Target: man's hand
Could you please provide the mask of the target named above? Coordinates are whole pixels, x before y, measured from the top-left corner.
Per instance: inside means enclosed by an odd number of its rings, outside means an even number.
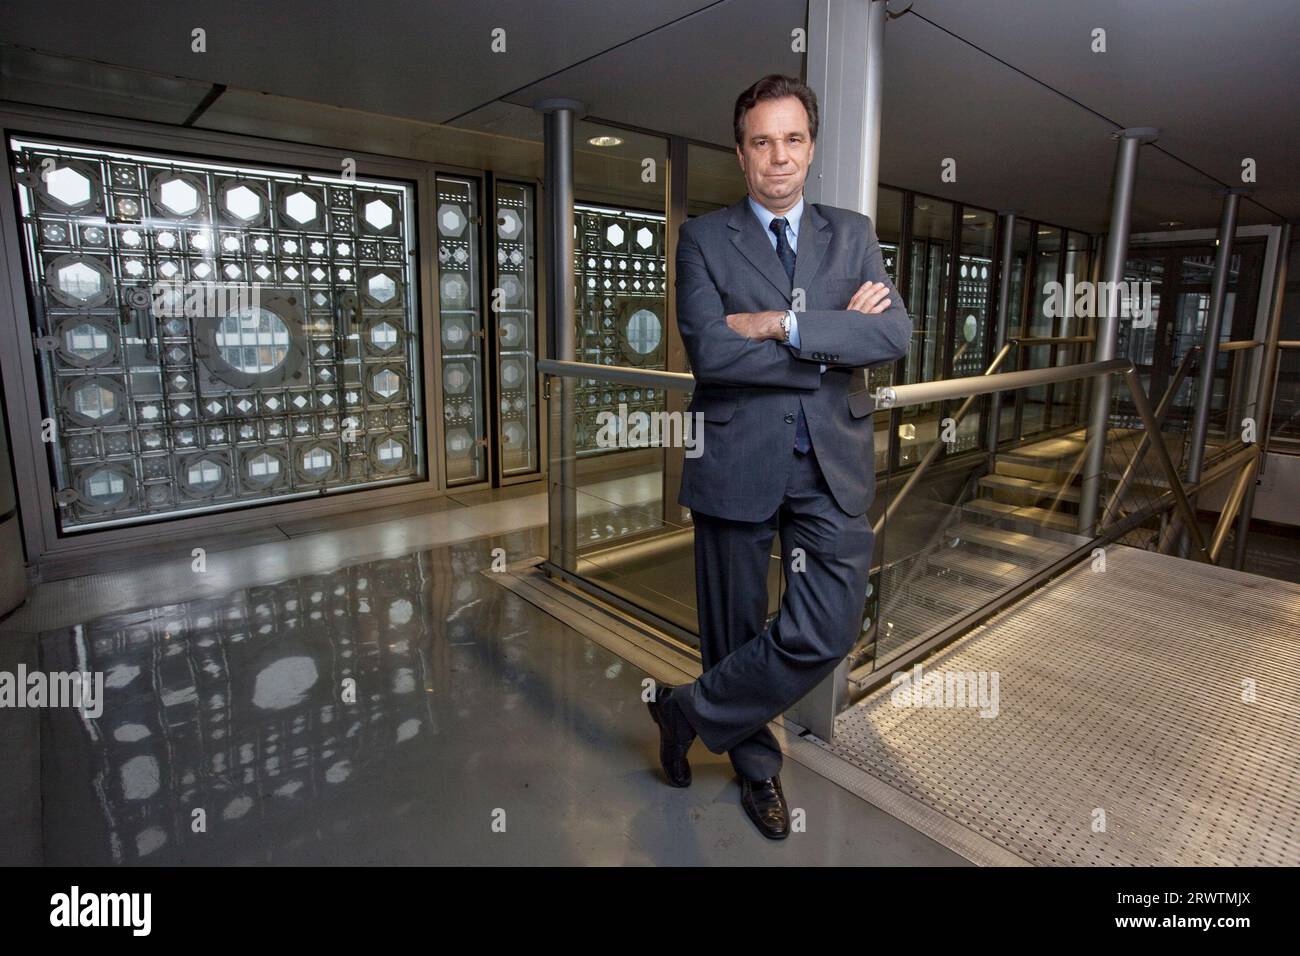
[[[781,320],[785,316],[785,311],[765,311],[754,313],[735,313],[726,315],[727,326],[733,331],[747,338],[760,340],[769,338],[781,341],[784,337]]]
[[[859,288],[845,308],[859,311],[868,314],[877,314],[889,309],[888,288],[884,283],[868,281]]]

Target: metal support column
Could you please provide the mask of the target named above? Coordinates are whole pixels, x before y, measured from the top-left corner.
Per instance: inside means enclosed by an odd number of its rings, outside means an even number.
[[[1140,127],[1121,130],[1114,134],[1118,141],[1110,215],[1102,277],[1103,288],[1115,290],[1123,280],[1129,239],[1132,199],[1140,144],[1154,142],[1160,132],[1155,128]],[[1081,533],[1091,535],[1096,527],[1099,502],[1105,475],[1105,446],[1111,402],[1111,381],[1109,377],[1098,377],[1092,384],[1087,443],[1079,511],[1079,528]],[[1115,296],[1099,296],[1093,361],[1104,361],[1114,358],[1117,349],[1119,318]]]
[[[1009,302],[1014,266],[1014,235],[1017,217],[1013,211],[1000,212],[999,283],[995,333],[990,353],[996,355],[1006,343],[1008,334]],[[985,446],[989,455],[993,455],[996,451],[1000,429],[1001,392],[995,392],[990,397],[988,416],[985,426]],[[1013,368],[1018,370],[1020,365],[1020,354],[1014,356]]]
[[[883,70],[883,42],[888,0],[809,0],[808,11],[807,82],[817,95],[822,126],[804,191],[805,199],[855,210],[876,221]]]
[[[1209,307],[1202,346],[1201,369],[1185,470],[1187,483],[1193,485],[1200,481],[1204,458],[1219,350],[1219,341],[1241,189],[1229,189],[1224,193],[1220,222],[1216,239],[1216,255],[1212,276]],[[1188,545],[1187,529],[1183,529],[1178,548],[1180,556],[1186,557]],[[1194,495],[1191,500],[1194,512],[1196,499]]]
[[[887,0],[808,0],[808,26],[807,83],[816,91],[822,127],[813,162],[804,190],[805,199],[853,209],[870,217],[874,225],[876,219],[882,96],[884,34]],[[847,659],[787,713],[790,719],[823,739],[832,740],[836,715],[847,696],[848,668]]]
[[[1242,569],[1256,490],[1260,476],[1267,466],[1268,441],[1270,430],[1279,355],[1279,344],[1290,249],[1292,226],[1286,222],[1281,228],[1272,284],[1269,321],[1260,363],[1260,375],[1255,406],[1256,436],[1260,446],[1260,455],[1255,479],[1247,487],[1238,522],[1232,565],[1236,569]]]
[[[574,245],[573,131],[575,115],[585,111],[583,102],[566,98],[546,98],[533,103],[533,108],[544,114],[544,226],[546,238],[548,356],[554,360],[576,360]],[[547,380],[555,387],[548,390],[549,452],[549,559],[554,565],[574,571],[577,553],[576,464],[576,431],[573,382],[558,377]]]

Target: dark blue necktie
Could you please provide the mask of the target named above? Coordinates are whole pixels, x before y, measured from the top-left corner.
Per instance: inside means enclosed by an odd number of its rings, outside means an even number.
[[[776,252],[792,284],[794,278],[796,254],[789,244],[785,234],[786,220],[782,218],[774,218],[769,227],[776,235]],[[811,440],[803,410],[800,402],[797,419],[794,448],[805,455],[811,448]]]

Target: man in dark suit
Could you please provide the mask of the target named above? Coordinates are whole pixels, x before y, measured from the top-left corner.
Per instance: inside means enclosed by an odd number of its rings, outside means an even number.
[[[688,410],[703,416],[702,455],[685,460],[679,503],[691,509],[695,528],[695,560],[703,675],[691,684],[661,688],[649,709],[660,729],[660,760],[672,785],[691,783],[686,753],[697,734],[714,753],[727,752],[742,784],[741,804],[763,835],[780,840],[789,833],[789,812],[778,777],[783,755],[767,725],[836,668],[859,636],[874,543],[866,512],[875,494],[872,401],[862,368],[905,356],[913,326],[886,271],[871,220],[857,212],[803,201],[803,189],[819,125],[815,94],[796,78],[766,76],[739,96],[733,115],[738,156],[749,194],[735,205],[688,221],[679,232],[676,285],[678,323],[698,387]],[[773,537],[779,530],[786,587],[776,620],[765,630],[768,566]]]

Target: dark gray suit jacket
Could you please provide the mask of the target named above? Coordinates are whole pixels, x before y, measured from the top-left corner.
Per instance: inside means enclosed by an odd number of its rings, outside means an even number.
[[[799,232],[794,281],[790,281],[759,221],[744,198],[730,207],[687,221],[679,231],[675,283],[678,324],[698,387],[688,410],[703,414],[702,455],[685,458],[679,504],[699,512],[733,520],[758,521],[771,517],[782,501],[793,459],[796,413],[802,402],[814,450],[836,503],[851,516],[865,513],[875,495],[873,401],[860,368],[899,359],[907,353],[913,324],[886,270],[873,225],[866,215],[836,207],[806,202]],[[791,309],[793,289],[804,289],[803,310],[797,309],[800,350],[776,340],[749,340],[727,327],[725,314]],[[874,316],[845,308],[854,292],[867,280],[883,281],[889,289],[890,308]]]

